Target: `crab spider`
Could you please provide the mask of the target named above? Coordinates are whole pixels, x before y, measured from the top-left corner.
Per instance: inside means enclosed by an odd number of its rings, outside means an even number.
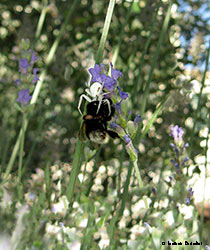
[[[104,95],[106,95],[109,93],[107,92],[103,92],[103,86],[105,85],[98,82],[96,82],[92,84],[93,85],[88,84],[88,88],[85,89],[86,93],[90,96],[85,95],[87,94],[82,94],[80,97],[78,105],[78,109],[81,115],[83,115],[80,108],[82,103],[83,98],[89,102],[95,101],[99,101],[98,109],[97,110],[97,114],[99,110],[102,102],[106,102],[108,106],[109,112],[109,114],[111,114],[111,110],[110,103],[108,100],[109,99],[104,99]],[[92,100],[91,98],[92,96]]]

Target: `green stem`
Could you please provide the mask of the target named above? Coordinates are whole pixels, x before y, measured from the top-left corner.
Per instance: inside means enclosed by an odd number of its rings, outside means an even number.
[[[46,0],[44,3],[44,5],[42,9],[40,17],[38,23],[35,35],[36,40],[38,37],[39,39],[39,37],[41,33],[41,32],[44,22],[46,15],[47,9],[47,5],[48,1]]]
[[[8,135],[3,135],[3,133],[0,139],[1,139],[1,144],[0,149],[1,147],[2,156],[0,172],[0,177],[2,172],[5,170],[6,160],[10,146],[11,146],[11,142],[14,136],[14,135],[12,136],[10,132]],[[5,129],[8,125],[9,127],[9,117],[7,117],[4,119],[3,117],[2,121],[6,121],[5,122],[2,127],[3,127],[2,131],[4,131],[4,127]],[[10,131],[15,131],[15,123],[13,123],[10,128]]]
[[[68,186],[67,187],[67,196],[69,203],[71,203],[73,196],[75,186],[78,173],[79,173],[80,165],[80,159],[83,145],[82,141],[81,141],[78,139],[76,146],[74,157],[73,163],[72,165],[72,169],[70,177]]]
[[[159,114],[163,109],[165,104],[167,101],[169,97],[169,95],[166,95],[161,102],[161,103],[158,104],[156,109],[152,116],[152,117],[148,122],[146,126],[141,134],[142,135],[139,138],[140,129],[139,129],[136,136],[137,139],[138,137],[140,142],[147,133],[156,119]]]
[[[134,167],[136,174],[140,190],[142,190],[144,186],[142,181],[140,172],[138,167],[138,163],[137,160],[133,162]],[[144,204],[145,204],[145,208],[148,209],[149,207],[145,196],[143,196]]]
[[[22,132],[20,142],[20,149],[19,158],[18,173],[18,183],[19,185],[21,181],[22,171],[23,156],[24,152],[24,147],[25,131],[26,133],[25,127],[25,123],[26,119],[25,114],[23,114],[22,127]]]
[[[98,50],[96,58],[96,63],[100,63],[102,60],[104,49],[105,48],[105,44],[107,37],[110,25],[113,12],[115,4],[115,0],[110,0],[105,21],[102,34]]]

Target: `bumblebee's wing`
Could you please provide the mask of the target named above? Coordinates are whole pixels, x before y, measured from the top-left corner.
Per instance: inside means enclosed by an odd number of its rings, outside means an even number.
[[[86,141],[85,140],[87,139],[86,132],[86,124],[84,121],[79,132],[79,136],[80,140]]]

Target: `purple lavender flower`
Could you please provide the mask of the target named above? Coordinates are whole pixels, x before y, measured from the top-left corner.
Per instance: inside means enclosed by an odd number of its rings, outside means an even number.
[[[102,62],[100,65],[100,69],[101,73],[104,72],[106,72],[106,67]]]
[[[94,68],[89,69],[89,71],[92,76],[91,82],[102,82],[101,76],[100,71],[101,73],[101,69],[99,65],[97,64],[95,64]]]
[[[92,76],[91,83],[96,82],[97,82],[101,83],[104,87],[105,88],[110,92],[114,91],[115,86],[116,82],[117,79],[122,76],[122,74],[119,70],[113,69],[113,65],[111,63],[111,73],[112,77],[109,76],[104,73],[106,70],[106,69],[105,65],[101,63],[100,66],[97,64],[95,64],[94,68],[89,69],[89,71]],[[125,92],[122,92],[122,95],[124,98],[125,100],[127,97],[125,99],[125,94],[123,94]]]
[[[110,62],[111,68],[111,74],[113,79],[116,80],[120,77],[122,77],[123,73],[122,75],[122,71],[121,73],[120,71],[113,68],[113,64],[111,63]]]
[[[29,93],[29,89],[23,89],[21,90],[20,90],[18,94],[18,99],[17,97],[16,101],[21,103],[23,105],[27,105],[31,99],[32,98]]]
[[[121,111],[121,101],[116,103],[115,102],[114,107],[118,112],[119,114]]]
[[[189,205],[194,192],[192,188],[189,188],[187,198],[185,200],[185,204],[188,205]]]
[[[18,79],[15,80],[16,85],[20,86],[21,84],[20,80]]]
[[[31,50],[28,51],[31,52],[31,59],[30,64],[33,65],[35,61],[39,60],[38,59],[38,58],[39,57],[35,56],[35,52]]]
[[[176,147],[174,143],[170,143],[170,145],[173,149],[174,148]]]
[[[111,122],[110,125],[110,127],[114,129],[121,138],[123,138],[125,135],[126,134],[124,129],[119,125],[114,122]]]
[[[104,87],[110,92],[114,91],[114,89],[116,81],[112,78],[109,76],[104,75],[106,74],[102,74],[102,82],[100,83],[104,84]]]
[[[179,163],[177,162],[173,159],[169,160],[172,162],[170,163],[173,163],[176,168],[179,168]]]
[[[63,228],[64,227],[64,223],[63,222],[59,222],[59,225]]]
[[[26,58],[21,58],[19,61],[19,70],[22,74],[26,74],[28,67],[30,66]]]
[[[185,204],[188,205],[190,204],[190,198],[188,196],[185,200]]]
[[[189,143],[185,143],[183,146],[183,149],[187,148],[188,146],[189,148]]]
[[[188,160],[189,162],[189,157],[185,157],[185,158],[182,163],[183,166]]]
[[[189,190],[189,194],[192,198],[194,192],[192,188],[190,188]]]
[[[156,190],[153,186],[151,191],[155,194],[156,194]]]
[[[137,115],[134,120],[134,123],[137,124],[142,120],[141,116],[139,115]]]
[[[117,88],[119,92],[121,99],[123,100],[127,99],[128,95],[128,94],[122,91],[121,90],[119,86],[117,86]]]
[[[124,139],[126,144],[130,143],[131,141],[130,136],[127,134],[123,136]]]
[[[110,125],[111,128],[117,129],[119,125],[113,122],[111,122]]]
[[[149,223],[145,222],[144,221],[144,226],[149,227],[150,227]]]
[[[36,196],[36,194],[34,193],[29,193],[29,197],[28,195],[29,199],[34,200],[35,200]]]
[[[171,131],[170,136],[171,136],[173,137],[175,142],[180,142],[182,139],[184,132],[182,128],[177,125],[174,126],[173,125],[170,129],[170,133]]]
[[[36,83],[39,79],[38,74],[37,76],[38,68],[34,68],[33,71],[34,79],[33,77],[32,84]]]

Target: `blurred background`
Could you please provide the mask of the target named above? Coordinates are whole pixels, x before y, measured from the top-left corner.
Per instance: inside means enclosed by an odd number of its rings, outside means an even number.
[[[208,145],[210,98],[210,74],[208,64],[208,53],[210,42],[210,5],[208,0],[183,0],[173,1],[170,18],[161,42],[160,35],[164,27],[163,23],[170,4],[170,0],[133,0],[117,0],[114,10],[103,57],[103,63],[107,65],[111,62],[124,74],[119,81],[120,88],[129,94],[128,107],[131,121],[138,114],[142,115],[141,129],[145,126],[151,118],[160,102],[167,96],[167,101],[144,138],[140,141],[140,134],[135,139],[134,145],[139,152],[139,165],[142,176],[143,182],[151,187],[155,187],[159,175],[165,171],[172,171],[169,166],[172,153],[169,149],[171,141],[169,136],[170,126],[178,124],[184,129],[184,140],[190,145],[187,150],[190,161],[191,177],[195,176],[201,178],[210,162]],[[71,168],[76,143],[82,118],[77,109],[79,97],[83,92],[90,78],[88,69],[94,66],[108,5],[108,1],[94,0],[82,0],[77,3],[58,46],[52,62],[46,69],[46,75],[36,104],[30,119],[25,137],[23,189],[26,194],[33,189],[35,194],[40,189],[34,186],[37,180],[33,175],[39,175],[37,171],[45,171],[46,166],[55,166],[52,171],[52,175],[62,167],[62,172],[66,163]],[[45,67],[47,57],[54,41],[58,35],[73,0],[30,0],[14,1],[0,0],[0,116],[1,174],[5,171],[22,124],[22,115],[15,107],[18,91],[17,86],[15,82],[19,75],[18,68],[18,60],[21,56],[22,50],[20,45],[22,39],[26,39],[38,58],[35,64],[39,69],[38,76]],[[123,169],[129,165],[129,159],[125,151],[123,143],[118,138],[102,147],[98,153],[89,159],[86,154],[94,149],[90,143],[86,141],[82,162],[86,162],[88,177],[84,181],[83,185],[74,192],[78,195],[92,189],[89,193],[95,201],[97,196],[105,199],[117,187],[119,180],[119,167],[123,161]],[[145,112],[141,114],[141,105],[145,88],[156,54],[157,60],[152,73],[149,92]],[[0,231],[9,232],[14,229],[14,218],[2,211],[2,223]],[[101,181],[95,190],[94,185],[99,170],[102,166],[106,166],[106,170],[102,167],[101,171],[107,172],[104,178],[101,174]],[[141,219],[141,215],[136,218],[130,218],[125,227],[130,230],[134,224],[138,224]],[[16,175],[19,161],[15,161],[10,178]],[[210,213],[207,205],[206,216],[207,236]],[[124,230],[123,235],[128,238],[129,233]],[[202,191],[197,184],[198,194]],[[35,86],[30,86],[31,94]],[[9,188],[14,192],[15,186]],[[34,240],[28,236],[29,242]],[[30,185],[30,180],[35,182]],[[197,203],[201,202],[198,197]],[[169,176],[170,172],[165,175]]]

